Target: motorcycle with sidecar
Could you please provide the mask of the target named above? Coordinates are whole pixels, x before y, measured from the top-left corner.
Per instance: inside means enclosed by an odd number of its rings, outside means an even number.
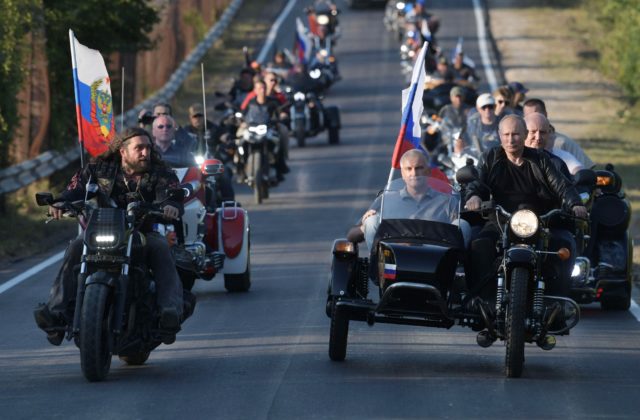
[[[346,358],[349,325],[350,321],[362,321],[372,325],[382,323],[447,328],[457,325],[469,327],[478,332],[477,343],[486,348],[499,339],[506,343],[505,370],[508,377],[520,377],[523,369],[525,343],[534,343],[544,350],[550,350],[556,345],[556,335],[566,334],[579,322],[579,306],[569,298],[546,295],[542,267],[549,255],[567,256],[567,249],[547,250],[548,236],[546,221],[556,213],[539,216],[526,209],[509,214],[498,206],[491,209],[503,219],[503,236],[498,244],[500,250],[497,273],[492,279],[495,292],[490,300],[470,295],[466,285],[465,272],[467,257],[459,211],[453,217],[454,223],[445,223],[434,219],[428,203],[446,194],[449,207],[459,209],[460,198],[454,190],[441,180],[419,177],[425,188],[433,195],[407,207],[407,186],[401,178],[387,184],[379,199],[379,225],[374,235],[363,228],[370,250],[369,257],[360,257],[358,244],[354,240],[338,239],[333,244],[331,270],[327,293],[326,314],[330,318],[329,357],[336,362]],[[463,184],[470,181],[459,176],[458,182]],[[378,292],[368,290],[371,282]]]
[[[631,215],[631,206],[622,187],[622,179],[610,163],[602,170],[583,169],[575,175],[576,186],[590,212],[590,219],[588,223],[577,227],[576,235],[581,252],[573,268],[571,295],[577,302],[584,304],[599,302],[603,310],[628,310],[631,302],[633,255],[633,243],[629,230]]]

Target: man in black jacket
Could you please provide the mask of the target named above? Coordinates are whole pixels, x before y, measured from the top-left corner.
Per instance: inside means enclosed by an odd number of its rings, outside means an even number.
[[[485,153],[479,169],[479,179],[468,186],[466,197],[467,201],[465,206],[466,210],[479,210],[482,201],[491,198],[508,212],[513,212],[522,207],[533,210],[537,214],[543,214],[554,208],[566,207],[571,209],[577,217],[587,217],[588,213],[575,189],[565,177],[561,175],[545,153],[524,146],[526,135],[526,126],[524,120],[515,114],[504,116],[499,126],[499,132],[501,147],[494,147]],[[500,237],[500,229],[495,221],[489,221],[472,243],[471,252],[472,272],[470,278],[470,285],[472,292],[492,292],[484,287],[485,281],[493,275],[493,263],[495,259],[495,245]],[[559,293],[565,293],[568,284],[567,273],[562,273],[560,277],[565,280],[548,286]]]
[[[98,197],[100,207],[109,205],[105,202],[110,199],[120,208],[125,209],[130,201],[141,201],[150,202],[165,200],[167,189],[178,187],[178,179],[172,170],[164,164],[155,150],[149,134],[143,128],[134,128],[126,131],[112,142],[108,151],[94,160],[72,178],[66,190],[61,194],[61,198],[66,201],[83,200],[86,194],[86,184],[90,181],[97,185],[101,193]],[[166,239],[155,232],[144,232],[146,240],[145,251],[146,262],[155,274],[161,328],[165,330],[165,344],[172,343],[179,328],[183,307],[183,295],[182,286]],[[79,236],[70,243],[65,254],[63,263],[52,287],[47,304],[41,305],[33,312],[37,325],[47,333],[47,338],[51,344],[59,345],[64,338],[65,326],[72,322],[75,307],[76,287],[76,267],[80,262],[83,246],[83,237]],[[166,201],[163,210],[166,219],[177,219],[183,211],[182,202]],[[63,212],[60,208],[51,205],[49,212],[53,218],[59,219]]]

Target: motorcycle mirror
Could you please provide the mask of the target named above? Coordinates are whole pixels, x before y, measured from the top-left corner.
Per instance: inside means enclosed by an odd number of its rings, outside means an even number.
[[[52,194],[48,192],[37,192],[35,195],[37,205],[40,206],[47,206],[52,204],[53,202],[53,194]]]
[[[571,255],[571,252],[566,248],[560,248],[557,253],[560,260],[565,261],[569,259]]]

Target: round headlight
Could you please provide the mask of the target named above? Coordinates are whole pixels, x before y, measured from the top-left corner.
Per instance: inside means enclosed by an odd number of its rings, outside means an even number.
[[[510,222],[510,227],[514,234],[522,238],[527,238],[533,236],[537,232],[539,225],[538,217],[532,211],[528,210],[519,210],[512,215]]]
[[[320,25],[325,25],[329,24],[329,17],[325,15],[318,15],[317,18],[317,23]]]

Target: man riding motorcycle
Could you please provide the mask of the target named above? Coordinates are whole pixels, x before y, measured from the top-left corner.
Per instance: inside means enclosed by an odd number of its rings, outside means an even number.
[[[479,210],[482,202],[490,197],[508,212],[523,208],[531,209],[537,214],[545,213],[551,209],[563,207],[570,208],[575,216],[583,218],[587,217],[587,211],[575,189],[565,177],[561,175],[545,153],[524,146],[526,131],[526,125],[521,117],[513,114],[504,117],[499,126],[499,132],[501,147],[494,147],[484,154],[482,163],[479,168],[479,179],[469,184],[467,188],[465,209],[474,211]],[[499,223],[491,219],[482,229],[478,236],[471,244],[471,261],[472,269],[469,284],[470,292],[489,298],[495,295],[495,291],[485,287],[492,284],[486,281],[494,276],[493,266],[496,255],[496,243],[500,235]],[[548,285],[558,293],[567,295],[571,272],[560,268],[556,281]],[[559,236],[552,231],[552,239]]]
[[[61,200],[70,202],[85,199],[87,192],[87,184],[97,184],[99,191],[97,204],[101,207],[117,207],[125,210],[131,201],[144,201],[149,203],[165,200],[167,189],[178,187],[178,179],[171,169],[166,167],[153,147],[151,136],[142,128],[127,129],[111,143],[108,150],[74,175],[66,189],[61,195]],[[150,225],[144,232],[146,238],[145,255],[146,263],[154,272],[157,288],[157,295],[160,317],[160,328],[164,331],[165,343],[173,342],[179,329],[183,311],[183,290],[166,239],[151,230]],[[76,266],[80,264],[84,238],[80,236],[71,242],[66,251],[63,263],[54,281],[48,302],[41,305],[33,312],[37,325],[47,333],[47,338],[52,345],[59,345],[64,337],[66,326],[72,322],[76,295]],[[182,203],[174,201],[167,201],[162,210],[166,219],[176,219],[182,214]],[[49,213],[54,220],[62,217],[63,210],[54,206],[49,207]]]

